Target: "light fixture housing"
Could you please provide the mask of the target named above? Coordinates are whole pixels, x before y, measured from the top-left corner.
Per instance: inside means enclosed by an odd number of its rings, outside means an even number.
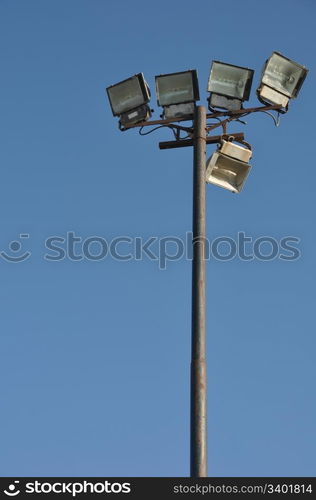
[[[146,104],[150,101],[150,90],[144,78],[143,73],[139,73],[106,89],[113,115],[120,117],[120,122],[123,126],[129,124],[133,124],[147,120],[151,115],[150,107]]]
[[[189,70],[187,71],[167,74],[156,76],[155,79],[157,99],[158,105],[164,107],[164,118],[175,118],[194,114],[195,103],[199,98],[199,91],[197,74],[197,70]]]
[[[248,163],[252,155],[252,151],[248,148],[237,145],[229,141],[223,141],[218,149],[208,160],[206,166],[206,182],[213,184],[226,189],[234,193],[240,193],[244,185],[252,166]]]
[[[273,52],[271,56],[266,62],[262,71],[261,82],[257,91],[258,98],[263,104],[270,105],[278,105],[282,107],[281,112],[286,112],[288,107],[289,100],[297,97],[301,87],[308,73],[308,69],[284,56],[278,52]]]
[[[237,110],[241,109],[243,101],[247,101],[249,98],[254,72],[254,70],[244,67],[229,64],[218,61],[213,61],[211,66],[207,89],[210,93],[209,102],[209,107],[211,111],[215,108],[218,108],[230,110]]]

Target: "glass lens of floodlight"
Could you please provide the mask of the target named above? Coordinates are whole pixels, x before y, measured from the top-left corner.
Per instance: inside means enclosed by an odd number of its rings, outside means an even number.
[[[157,94],[158,102],[160,106],[164,106],[172,104],[176,104],[190,102],[194,101],[195,99],[194,85],[192,72],[190,71],[168,75],[156,76],[156,90]]]
[[[273,53],[273,54],[268,61],[263,73],[262,82],[263,83],[281,92],[290,97],[295,97],[298,91],[297,87],[300,79],[304,77],[307,71],[304,67],[288,59],[277,53]]]
[[[210,73],[208,85],[208,91],[243,100],[243,99],[247,100],[249,96],[250,86],[253,74],[253,71],[246,68],[243,68],[219,62],[213,61]]]
[[[137,75],[131,78],[111,87],[107,89],[109,97],[112,107],[114,113],[119,115],[124,112],[128,111],[139,106],[143,104],[148,101],[144,97],[142,89]]]

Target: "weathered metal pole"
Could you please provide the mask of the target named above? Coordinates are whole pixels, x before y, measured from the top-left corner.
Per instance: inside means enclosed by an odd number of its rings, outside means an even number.
[[[206,134],[206,108],[198,105],[195,112],[194,123],[194,156],[193,189],[193,251],[192,274],[192,347],[191,370],[191,477],[207,477],[207,423],[206,400],[207,393],[206,376],[206,350],[205,327],[205,190]]]

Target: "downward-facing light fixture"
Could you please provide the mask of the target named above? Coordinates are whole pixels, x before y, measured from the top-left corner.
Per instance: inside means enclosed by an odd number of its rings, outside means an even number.
[[[158,105],[164,107],[164,118],[175,118],[189,115],[193,115],[195,107],[195,103],[199,98],[199,92],[197,74],[196,70],[190,70],[188,71],[155,76],[157,100]]]
[[[241,109],[243,101],[247,101],[249,98],[254,71],[248,68],[236,66],[218,61],[212,61],[207,90],[211,93],[209,99],[209,107],[212,112],[214,108],[218,108],[230,110],[237,110]]]
[[[239,193],[242,189],[252,166],[248,163],[252,155],[252,151],[248,148],[237,145],[229,141],[222,141],[222,142],[219,148],[208,160],[206,166],[206,182],[222,187],[235,193]]]
[[[282,106],[284,113],[287,109],[288,103],[290,99],[297,97],[300,89],[305,79],[308,72],[307,68],[291,60],[277,52],[273,52],[272,56],[267,60],[263,69],[261,81],[259,88],[257,90],[258,97],[261,102],[265,104],[273,104]]]
[[[151,115],[150,109],[147,104],[150,99],[150,91],[142,73],[139,73],[130,78],[111,86],[106,89],[110,103],[113,115],[120,117],[120,123],[123,127],[128,124],[135,124],[148,119]]]

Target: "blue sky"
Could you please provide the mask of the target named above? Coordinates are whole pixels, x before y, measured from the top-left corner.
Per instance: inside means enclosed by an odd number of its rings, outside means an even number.
[[[207,325],[209,445],[209,476],[315,476],[316,414],[315,387],[315,305],[314,136],[315,44],[313,35],[316,6],[312,0],[265,2],[264,7],[252,1],[198,2],[83,0],[0,0],[1,95],[0,99],[1,169],[0,198],[0,250],[13,258],[31,251],[30,257],[17,264],[0,257],[0,390],[1,439],[0,472],[2,476],[184,476],[189,475],[190,261],[170,262],[164,272],[154,260],[115,261],[108,256],[104,260],[45,261],[45,240],[51,236],[65,237],[68,231],[83,239],[97,235],[108,241],[116,237],[183,237],[191,230],[192,152],[189,148],[159,151],[158,141],[173,139],[165,129],[141,138],[136,131],[120,132],[106,100],[104,87],[143,71],[152,91],[153,118],[160,118],[154,91],[154,75],[197,68],[202,104],[206,104],[206,84],[211,61],[215,59],[255,69],[250,105],[256,105],[255,90],[264,61],[275,49],[311,69],[300,94],[277,129],[268,115],[249,116],[247,125],[231,125],[230,131],[244,131],[253,148],[252,171],[241,195],[207,185],[207,232],[210,239],[225,235],[234,239],[240,230],[253,238],[268,235],[278,240],[289,235],[299,238],[300,259],[288,262],[277,258],[272,261],[210,260],[207,264]],[[8,247],[15,240],[23,245],[20,251]]]

